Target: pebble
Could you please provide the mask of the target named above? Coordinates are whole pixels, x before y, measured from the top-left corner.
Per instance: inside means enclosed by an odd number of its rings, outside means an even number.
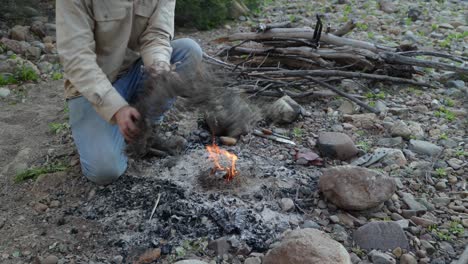
[[[394,137],[400,137],[408,139],[411,137],[411,131],[407,124],[400,120],[394,123],[390,130],[391,135]]]
[[[441,191],[442,190],[443,190],[447,188],[446,182],[444,181],[439,181],[435,186],[436,189]]]
[[[42,264],[57,264],[59,260],[58,256],[50,255],[44,259],[41,263]]]
[[[416,259],[413,255],[409,254],[403,254],[400,258],[400,264],[417,264],[417,260]]]
[[[280,206],[283,212],[287,212],[292,211],[295,207],[294,201],[292,199],[288,198],[282,198],[280,202]]]
[[[48,209],[48,206],[42,203],[36,203],[33,208],[34,208],[35,211],[39,213],[44,212]]]
[[[370,256],[373,264],[395,264],[396,262],[396,260],[391,256],[385,253],[384,253],[377,251],[374,250],[369,253]]]
[[[415,224],[426,228],[433,225],[436,225],[437,223],[431,220],[425,218],[414,216],[412,217],[411,218],[411,222],[412,220]]]
[[[325,132],[319,134],[318,141],[317,141],[320,152],[325,156],[333,158],[337,158],[341,160],[347,160],[357,155],[358,154],[358,150],[351,138],[347,135],[343,133],[335,132]]]
[[[9,96],[11,92],[9,89],[5,88],[0,88],[0,97],[5,98]]]
[[[262,260],[258,257],[251,257],[247,258],[244,262],[244,264],[261,264],[262,262]]]
[[[4,218],[0,218],[0,228],[1,230],[4,226],[6,222],[6,219]]]
[[[464,163],[463,161],[456,158],[452,158],[447,161],[447,164],[455,170],[457,170],[461,169]]]
[[[314,221],[310,220],[306,220],[302,225],[302,228],[307,228],[320,229],[320,225]]]
[[[421,245],[427,254],[431,255],[436,252],[436,250],[434,246],[428,241],[424,240],[421,240]]]
[[[237,139],[230,137],[221,137],[219,138],[222,144],[228,146],[232,146],[236,145],[237,141]]]
[[[408,240],[401,226],[394,222],[379,221],[377,222],[371,222],[366,224],[355,231],[353,238],[356,244],[361,248],[368,250],[374,249],[385,250],[392,250],[398,247],[405,249],[409,249],[409,245]]]

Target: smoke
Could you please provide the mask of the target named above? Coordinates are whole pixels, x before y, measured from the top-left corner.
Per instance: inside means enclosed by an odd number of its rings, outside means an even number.
[[[127,153],[130,157],[137,158],[145,155],[150,146],[162,140],[157,138],[154,124],[171,106],[171,101],[178,97],[182,102],[182,111],[199,111],[204,114],[206,122],[213,135],[236,137],[248,133],[252,127],[261,117],[258,110],[244,99],[238,91],[225,88],[226,76],[217,73],[212,69],[205,67],[199,69],[193,78],[183,78],[175,73],[171,72],[157,75],[149,69],[147,69],[147,78],[143,92],[139,94],[133,106],[138,110],[142,117],[138,123],[141,133],[140,138],[127,146]]]

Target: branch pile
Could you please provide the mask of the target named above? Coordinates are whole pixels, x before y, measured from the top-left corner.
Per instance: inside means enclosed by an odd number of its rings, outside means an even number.
[[[354,39],[343,37],[355,27],[353,20],[331,34],[328,29],[321,34],[316,31],[321,29],[319,18],[316,29],[308,28],[292,28],[290,23],[261,24],[251,32],[233,34],[217,41],[231,44],[216,55],[224,60],[219,60],[205,54],[205,58],[208,62],[222,66],[239,75],[237,86],[242,88],[248,93],[252,93],[256,95],[277,96],[288,95],[292,97],[323,96],[328,92],[319,92],[314,89],[309,89],[310,83],[315,83],[355,102],[371,112],[378,113],[376,109],[369,106],[354,96],[341,91],[335,84],[329,84],[345,78],[350,79],[364,79],[376,81],[398,83],[435,89],[436,85],[416,80],[413,76],[425,74],[416,68],[421,67],[455,72],[464,75],[468,73],[466,65],[467,58],[431,51],[418,51],[415,46],[404,45],[394,48]],[[424,56],[443,58],[453,63],[421,59]],[[292,87],[298,88],[299,92],[292,91]]]

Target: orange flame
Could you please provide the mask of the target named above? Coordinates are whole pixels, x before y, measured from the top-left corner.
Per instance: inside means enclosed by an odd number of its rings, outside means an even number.
[[[210,159],[214,162],[215,166],[213,170],[214,172],[219,171],[226,171],[226,179],[227,181],[231,181],[238,173],[235,166],[236,166],[236,160],[237,162],[238,158],[236,155],[229,152],[223,149],[221,149],[215,144],[206,147],[209,154]],[[229,161],[231,166],[229,167],[225,167],[220,164],[220,158],[224,158],[223,157]]]

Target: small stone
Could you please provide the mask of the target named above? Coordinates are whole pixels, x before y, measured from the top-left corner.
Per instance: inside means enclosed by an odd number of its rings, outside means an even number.
[[[456,158],[452,158],[447,161],[447,164],[455,170],[457,170],[461,169],[464,163],[463,161]]]
[[[48,206],[44,204],[40,203],[36,203],[33,208],[34,208],[35,211],[39,213],[44,212],[48,209]]]
[[[443,241],[439,243],[439,246],[442,251],[445,252],[450,255],[453,256],[456,254],[454,249],[451,244],[445,241]]]
[[[431,220],[425,218],[414,216],[412,217],[411,218],[411,222],[412,220],[415,224],[426,228],[433,225],[436,225],[437,223]]]
[[[247,258],[244,262],[244,264],[262,264],[262,260],[258,257],[251,257]]]
[[[368,129],[374,129],[379,122],[380,121],[377,117],[376,114],[370,113],[366,114],[347,115],[343,115],[344,122],[350,122],[355,126],[359,128]]]
[[[53,200],[52,202],[51,200],[50,207],[51,208],[56,208],[60,206],[60,202],[57,200]]]
[[[399,120],[398,122],[397,120],[391,128],[390,132],[393,137],[402,137],[408,139],[411,137],[412,132],[408,126],[408,125],[403,122],[404,121]]]
[[[0,88],[0,96],[1,98],[5,98],[9,96],[11,92],[9,89],[5,88]]]
[[[229,137],[221,137],[219,138],[222,144],[228,146],[232,146],[236,145],[237,141],[235,138]]]
[[[455,176],[452,175],[448,177],[448,181],[450,184],[454,184],[458,182],[458,180],[456,176]]]
[[[402,137],[395,137],[393,138],[382,138],[378,140],[377,145],[385,147],[389,147],[389,148],[393,147],[397,147],[402,145],[403,144],[403,140]]]
[[[429,142],[420,140],[410,140],[410,150],[411,150],[417,153],[431,156],[435,156],[441,153],[443,150],[441,147]]]
[[[358,154],[358,150],[351,138],[347,135],[343,133],[333,132],[325,132],[319,134],[318,141],[318,147],[321,153],[325,156],[333,158],[337,158],[341,160],[347,160],[357,155]]]
[[[344,114],[351,114],[355,112],[355,105],[351,102],[347,100],[343,100],[340,106],[337,110],[343,113]]]
[[[447,82],[445,86],[447,87],[445,88],[450,88],[463,89],[465,86],[465,82],[462,80],[451,80]]]
[[[116,256],[115,257],[114,255],[113,260],[115,264],[119,264],[123,263],[123,256],[119,255]]]
[[[380,0],[378,1],[380,10],[388,14],[394,13],[398,11],[398,9],[394,2],[389,0]]]
[[[0,228],[1,230],[4,226],[6,222],[6,219],[4,218],[0,218]]]
[[[409,249],[409,245],[408,240],[402,228],[396,223],[392,222],[380,221],[372,222],[366,224],[355,231],[353,237],[357,245],[364,249],[369,250],[373,249],[386,250],[392,250],[398,247],[405,249]]]
[[[435,188],[438,190],[443,190],[447,188],[447,186],[445,181],[440,181],[436,183]]]
[[[332,222],[336,224],[336,223],[340,223],[340,220],[338,216],[334,215],[333,215],[329,217]]]
[[[443,23],[439,25],[439,28],[444,29],[451,29],[451,30],[455,29],[451,24],[447,23]]]
[[[398,220],[394,222],[397,223],[400,227],[404,229],[408,229],[409,225],[409,220],[405,219],[400,219],[402,220]]]
[[[417,105],[413,107],[413,110],[420,113],[425,113],[429,112],[429,110],[427,106],[423,105]]]
[[[430,255],[431,255],[436,252],[436,250],[434,246],[428,241],[424,240],[419,240],[421,241],[421,245],[426,252]]]
[[[311,220],[307,220],[302,224],[302,228],[307,228],[320,229],[320,225],[317,223]]]
[[[288,198],[282,198],[280,202],[280,206],[283,212],[287,212],[291,211],[295,208],[294,201],[292,199]]]
[[[403,252],[401,248],[399,247],[395,248],[392,252],[394,256],[395,255],[398,259],[399,258],[401,257]]]
[[[427,208],[416,200],[412,194],[408,193],[402,193],[402,197],[403,201],[407,204],[410,209],[410,210],[419,211],[423,211],[427,210]]]
[[[222,237],[222,238],[217,239],[210,242],[209,241],[208,248],[214,251],[217,256],[221,256],[225,254],[228,254],[231,248],[231,246],[229,243],[227,238],[226,237]]]
[[[295,121],[298,117],[301,112],[301,106],[290,97],[288,96],[283,96],[270,106],[267,113],[267,117],[276,123],[291,123]]]
[[[416,259],[413,255],[409,254],[403,254],[400,258],[400,264],[417,264],[417,260]]]
[[[41,263],[42,264],[57,264],[59,260],[58,256],[50,255],[44,259]]]
[[[209,264],[206,262],[194,259],[189,259],[191,260],[184,260],[173,263],[175,264]]]
[[[396,264],[396,260],[388,254],[377,251],[373,250],[375,251],[372,251],[368,254],[371,256],[372,262],[374,264]]]

